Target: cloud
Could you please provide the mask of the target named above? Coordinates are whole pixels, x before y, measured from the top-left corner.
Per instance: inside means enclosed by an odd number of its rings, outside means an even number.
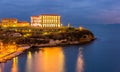
[[[61,15],[63,19],[62,18],[63,22],[67,23],[68,21],[74,23],[74,22],[79,23],[89,23],[87,24],[96,23],[120,23],[119,20],[120,22],[120,1],[116,0],[9,0],[1,0],[0,5],[0,9],[1,9],[0,13],[0,17],[18,17],[20,19],[24,19],[28,20],[31,15],[38,15],[44,13],[57,13]]]

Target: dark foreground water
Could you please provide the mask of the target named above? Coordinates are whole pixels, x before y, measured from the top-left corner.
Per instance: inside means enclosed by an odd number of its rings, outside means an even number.
[[[38,50],[32,51],[34,50],[26,52],[19,56],[5,63],[0,64],[0,72],[120,72],[120,25],[82,25],[85,27],[89,29],[94,33],[97,38],[95,41],[90,44],[84,45],[79,45],[71,46],[61,47],[43,48],[39,48]]]

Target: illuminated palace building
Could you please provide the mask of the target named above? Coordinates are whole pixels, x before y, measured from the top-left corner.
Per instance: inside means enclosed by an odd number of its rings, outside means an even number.
[[[37,26],[43,28],[57,28],[62,27],[61,20],[60,22],[61,18],[60,20],[60,15],[54,14],[42,14],[38,16],[31,16],[31,26]]]
[[[23,21],[19,22],[16,18],[3,18],[1,21],[1,26],[4,27],[25,27],[30,25],[29,22],[25,21]]]

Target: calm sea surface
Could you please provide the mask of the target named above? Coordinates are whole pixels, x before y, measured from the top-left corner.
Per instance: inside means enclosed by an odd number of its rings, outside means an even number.
[[[1,63],[0,66],[0,72],[120,72],[120,25],[115,24],[107,25],[92,25],[88,24],[90,25],[81,25],[86,28],[87,28],[93,32],[97,39],[93,42],[89,44],[85,45],[77,45],[62,47],[43,48],[39,48],[38,50],[30,51],[24,53],[17,57],[10,60],[5,63]]]

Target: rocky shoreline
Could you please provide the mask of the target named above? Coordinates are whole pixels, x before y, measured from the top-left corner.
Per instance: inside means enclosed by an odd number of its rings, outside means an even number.
[[[29,33],[33,35],[26,37],[23,36],[24,37],[19,36],[21,37],[12,36],[14,37],[9,36],[9,34],[11,34],[10,30],[8,33],[8,36],[6,32],[6,37],[5,35],[4,37],[5,33],[4,35],[5,32],[2,31],[3,34],[3,37],[1,33],[1,37],[2,42],[9,43],[9,42],[11,43],[12,42],[16,44],[18,48],[19,46],[20,48],[20,49],[10,52],[8,50],[8,53],[3,53],[2,49],[1,52],[2,53],[4,54],[0,56],[0,63],[5,62],[10,59],[12,59],[12,58],[17,56],[21,54],[25,51],[31,49],[33,49],[43,47],[50,47],[59,46],[74,45],[81,45],[91,43],[94,39],[95,41],[95,37],[94,34],[90,31],[86,29],[82,28],[83,29],[79,28],[81,29],[77,28],[66,28],[64,29],[57,30],[56,32],[47,31],[49,32],[45,33],[47,32],[43,32],[42,34],[38,34],[33,32]],[[4,51],[4,46],[3,49]],[[21,48],[24,47],[26,48]],[[1,45],[3,45],[2,43]]]
[[[96,39],[93,39],[89,41],[80,42],[76,41],[72,42],[61,43],[57,43],[51,44],[52,43],[42,44],[33,44],[32,43],[31,48],[40,47],[51,47],[60,46],[73,45],[82,45],[90,43],[94,40]]]

